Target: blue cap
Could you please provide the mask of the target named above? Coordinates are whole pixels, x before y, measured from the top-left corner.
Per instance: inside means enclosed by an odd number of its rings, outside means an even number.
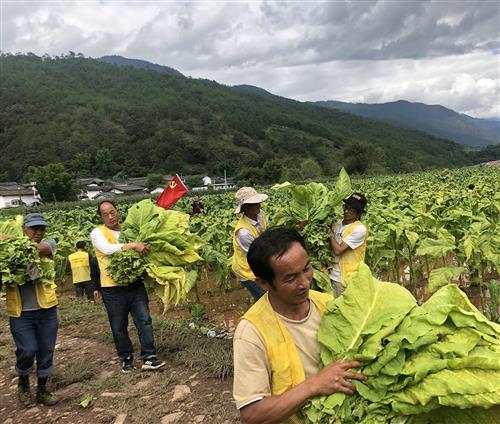
[[[41,213],[29,213],[24,216],[23,225],[27,227],[42,226],[48,226],[48,224],[44,217]]]

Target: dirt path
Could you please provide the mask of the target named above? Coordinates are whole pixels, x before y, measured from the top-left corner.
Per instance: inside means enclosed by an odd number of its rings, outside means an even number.
[[[161,372],[151,373],[138,370],[126,375],[122,374],[111,339],[109,328],[103,317],[103,313],[100,309],[93,323],[81,320],[82,324],[67,322],[60,327],[56,348],[55,361],[56,372],[50,384],[55,393],[61,398],[60,403],[52,407],[34,405],[28,408],[19,407],[16,396],[17,379],[14,369],[14,346],[8,326],[8,318],[4,315],[0,316],[0,424],[69,423],[73,424],[104,423],[126,424],[137,423],[146,424],[189,423],[239,423],[231,394],[232,378],[222,379],[212,377],[201,368],[192,368],[178,359],[185,353],[177,347],[160,350],[160,357],[168,362]],[[94,399],[88,408],[84,408],[78,404],[88,395]],[[187,341],[183,338],[187,350],[203,340]],[[225,355],[230,344],[226,343],[220,346]],[[76,314],[73,319],[78,322],[79,318]],[[66,309],[71,312],[71,305]],[[130,332],[135,334],[135,329]]]

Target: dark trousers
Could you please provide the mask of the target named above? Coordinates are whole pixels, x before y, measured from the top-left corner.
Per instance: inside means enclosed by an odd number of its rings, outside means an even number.
[[[130,314],[138,331],[141,347],[141,357],[145,359],[156,354],[154,343],[153,329],[148,304],[148,297],[143,282],[136,282],[126,286],[104,287],[101,290],[103,301],[106,308],[118,356],[122,359],[133,354],[133,346],[128,333],[128,315]]]
[[[23,311],[20,317],[10,317],[10,328],[16,347],[16,364],[15,368],[18,375],[23,376],[29,375],[33,369],[34,361],[36,356],[37,368],[37,377],[42,378],[47,377],[53,373],[53,358],[58,329],[57,306],[47,309],[41,309],[33,311]]]
[[[265,290],[260,287],[255,281],[251,280],[245,280],[241,281],[242,285],[248,290],[254,299],[255,301],[259,299],[265,294]]]
[[[83,297],[84,293],[88,300],[93,300],[93,294],[91,281],[84,281],[86,282],[74,283],[75,292],[75,296],[78,298]]]

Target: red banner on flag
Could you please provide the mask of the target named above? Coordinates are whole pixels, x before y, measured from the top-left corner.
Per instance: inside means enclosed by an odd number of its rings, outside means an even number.
[[[156,205],[166,209],[170,208],[177,200],[185,194],[188,190],[183,183],[177,173],[172,179],[166,186],[161,194],[156,201]]]

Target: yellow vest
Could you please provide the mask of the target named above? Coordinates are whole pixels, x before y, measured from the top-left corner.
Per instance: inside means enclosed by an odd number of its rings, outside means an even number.
[[[34,288],[37,301],[40,307],[44,309],[47,309],[57,305],[56,285],[54,281],[48,284],[35,279]],[[17,285],[5,285],[6,299],[6,311],[9,317],[20,317],[22,310],[22,302],[19,289]]]
[[[73,284],[83,282],[90,281],[91,279],[89,257],[89,253],[82,251],[78,251],[69,255],[68,259],[71,265],[72,276]]]
[[[107,268],[111,262],[111,258],[100,251],[96,247],[95,251],[96,257],[98,261],[99,266],[100,274],[101,287],[114,287],[119,285],[108,275]],[[109,243],[116,244],[117,241],[112,232],[105,226],[103,225],[98,228],[100,228],[104,236]]]
[[[364,261],[366,249],[366,245],[367,233],[366,234],[362,245],[355,249],[349,249],[345,251],[341,256],[340,254],[339,263],[341,281],[340,281],[342,285],[346,286],[346,280],[349,273],[357,271],[360,263]],[[356,228],[360,225],[364,225],[360,221],[356,221],[347,228],[342,236],[343,238],[347,236]]]
[[[247,260],[247,253],[240,246],[237,241],[236,236],[237,231],[242,228],[245,228],[250,231],[254,238],[258,238],[260,234],[257,230],[248,220],[243,214],[237,223],[233,233],[232,242],[233,246],[232,269],[238,276],[242,276],[247,280],[255,280],[255,276],[249,266]],[[262,221],[262,231],[267,230],[267,222],[263,213],[261,213]]]
[[[242,318],[248,320],[257,328],[265,343],[269,362],[271,370],[271,391],[272,395],[280,395],[289,389],[298,385],[305,380],[305,371],[300,356],[294,343],[284,324],[272,307],[269,301],[267,291],[245,314]],[[333,299],[331,294],[309,290],[309,297],[317,309],[321,316],[323,316],[325,306],[327,302]],[[296,414],[284,422],[288,424],[296,424],[304,422]]]

